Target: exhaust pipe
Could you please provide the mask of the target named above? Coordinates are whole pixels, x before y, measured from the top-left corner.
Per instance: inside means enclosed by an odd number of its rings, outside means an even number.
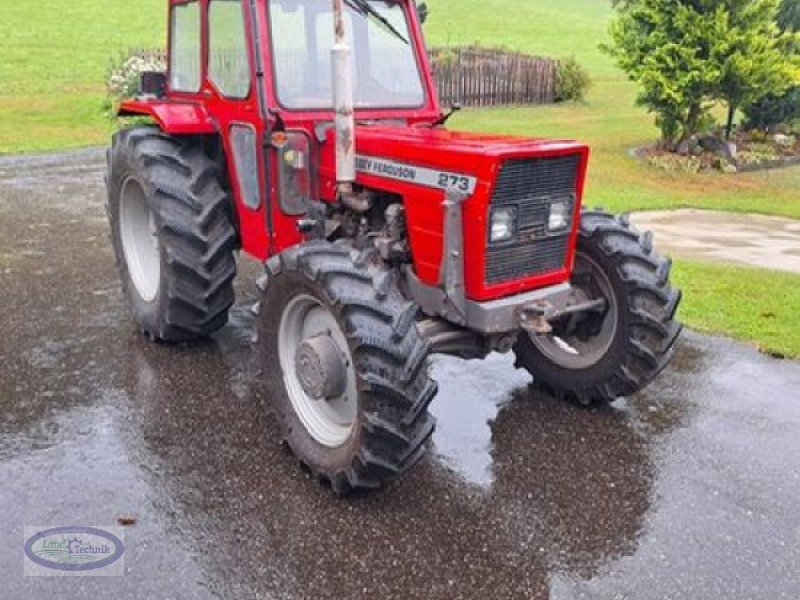
[[[352,51],[347,42],[345,26],[343,0],[333,0],[335,30],[334,35],[334,44],[331,50],[335,119],[336,143],[336,175],[339,195],[345,202],[353,195],[353,184],[356,178],[356,159]]]

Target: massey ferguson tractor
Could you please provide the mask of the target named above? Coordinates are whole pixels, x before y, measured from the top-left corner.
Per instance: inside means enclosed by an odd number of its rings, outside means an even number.
[[[674,319],[682,295],[669,284],[670,262],[654,253],[652,235],[637,233],[627,218],[581,207],[590,149],[579,142],[453,132],[444,127],[451,113],[440,108],[421,30],[423,11],[413,0],[170,0],[168,71],[143,74],[140,95],[120,106],[121,117],[148,117],[152,124],[131,126],[114,135],[107,180],[112,238],[124,288],[138,326],[149,339],[166,343],[190,341],[210,335],[225,325],[232,305],[239,249],[263,263],[255,342],[268,398],[287,444],[314,477],[340,494],[375,488],[413,466],[423,454],[436,424],[427,409],[438,392],[427,365],[434,352],[478,360],[493,352],[514,352],[517,364],[552,396],[585,405],[608,402],[641,390],[667,366],[682,326]]]

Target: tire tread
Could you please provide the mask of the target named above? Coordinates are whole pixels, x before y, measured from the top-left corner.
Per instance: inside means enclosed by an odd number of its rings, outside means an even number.
[[[206,337],[224,326],[230,309],[234,302],[233,281],[237,272],[234,252],[237,243],[236,232],[230,218],[230,199],[223,189],[217,167],[204,153],[199,144],[191,138],[176,138],[162,132],[156,127],[145,126],[124,130],[116,134],[110,151],[108,180],[113,181],[122,175],[116,172],[121,169],[134,169],[140,173],[154,213],[160,242],[166,258],[163,265],[166,290],[157,323],[138,323],[144,334],[153,339],[166,342],[184,342]],[[109,203],[115,201],[109,185]],[[119,266],[125,259],[117,251]]]

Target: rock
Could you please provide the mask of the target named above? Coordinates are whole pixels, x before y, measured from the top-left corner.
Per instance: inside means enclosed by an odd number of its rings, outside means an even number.
[[[698,140],[701,147],[705,150],[713,152],[718,154],[724,142],[722,140],[712,135],[703,135]]]
[[[694,153],[694,151],[698,148],[699,144],[697,136],[691,136],[685,140],[681,141],[678,145],[676,149],[676,153],[681,156],[687,156]]]
[[[699,143],[702,148],[717,155],[722,157],[731,163],[735,163],[738,152],[736,144],[722,139],[712,135],[706,135],[699,138]]]
[[[773,139],[776,144],[783,147],[791,147],[795,145],[796,141],[796,136],[791,135],[787,135],[779,133],[775,135]]]
[[[724,165],[723,163],[721,170],[725,173],[733,174],[738,172],[738,168],[734,164],[730,163],[725,163]]]

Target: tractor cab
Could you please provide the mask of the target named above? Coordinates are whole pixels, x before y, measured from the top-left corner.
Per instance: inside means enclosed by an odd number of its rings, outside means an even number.
[[[113,138],[107,180],[112,238],[124,288],[139,329],[151,339],[167,342],[189,341],[213,334],[226,324],[233,301],[237,249],[262,262],[254,346],[260,357],[266,391],[288,444],[315,477],[341,493],[372,488],[412,467],[422,455],[435,423],[427,408],[438,390],[426,366],[431,352],[480,359],[492,352],[515,352],[517,366],[530,372],[542,390],[587,405],[638,392],[666,367],[681,329],[675,318],[681,294],[669,284],[670,263],[654,253],[651,236],[634,231],[628,219],[582,208],[590,148],[574,141],[453,132],[440,106],[421,29],[422,8],[412,0],[169,0],[168,70],[144,75],[140,95],[121,104],[120,117],[148,116],[153,124],[122,129]]]
[[[422,61],[413,19],[407,3],[368,2],[369,12],[345,1],[343,18],[346,33],[343,39],[352,50],[352,74],[354,109],[369,119],[368,111],[390,111],[405,112],[427,108],[436,110],[429,101],[433,96],[424,73],[427,67]],[[333,3],[329,2],[306,2],[299,0],[270,0],[269,5],[269,36],[271,48],[275,99],[277,106],[288,111],[333,111],[334,103],[331,52],[335,39]]]
[[[189,94],[202,92],[209,86],[227,100],[245,100],[253,91],[264,96],[265,109],[293,114],[313,113],[318,117],[334,110],[331,49],[335,42],[334,3],[327,0],[266,0],[250,3],[233,0],[174,0],[171,9],[169,68],[167,93]],[[408,117],[410,111],[436,111],[435,93],[427,76],[428,65],[418,28],[417,14],[409,1],[366,0],[342,1],[343,42],[351,48],[355,108],[366,117],[390,113]],[[207,27],[208,37],[201,39]]]
[[[170,1],[168,69],[163,81],[150,86],[142,97],[123,103],[119,115],[145,114],[153,117],[164,131],[177,134],[193,132],[220,136],[235,194],[243,249],[262,259],[299,241],[295,222],[307,212],[309,200],[334,199],[336,192],[334,154],[326,152],[327,137],[334,124],[334,82],[342,78],[334,76],[331,49],[336,41],[336,3],[329,0],[174,0]],[[346,0],[340,1],[342,42],[349,48],[346,70],[351,79],[353,115],[359,127],[369,124],[392,124],[404,127],[434,123],[441,115],[420,30],[419,14],[411,0]],[[263,223],[272,220],[272,232],[266,231]]]

